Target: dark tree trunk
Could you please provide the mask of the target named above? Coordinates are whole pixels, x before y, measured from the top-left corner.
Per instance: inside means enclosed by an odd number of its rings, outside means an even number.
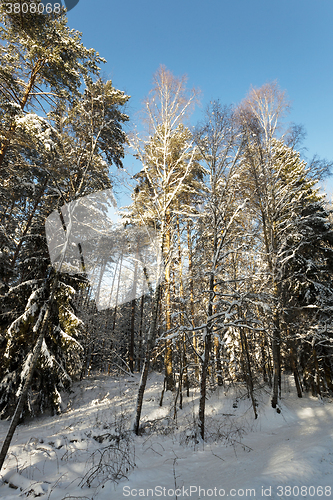
[[[240,328],[241,344],[243,353],[245,360],[246,376],[246,380],[248,391],[250,396],[255,417],[256,420],[258,416],[256,408],[256,402],[254,396],[253,390],[254,388],[252,371],[251,367],[251,363],[246,334],[243,328]]]
[[[278,401],[280,382],[281,378],[280,377],[280,335],[279,328],[276,321],[275,321],[273,333],[272,343],[273,365],[273,379],[272,398],[271,403],[273,408],[276,408]]]
[[[138,357],[137,358],[137,369],[139,372],[141,368],[142,350],[142,341],[143,325],[143,321],[144,301],[144,296],[143,294],[141,298],[140,313],[140,317],[139,336]]]
[[[302,399],[302,389],[299,375],[297,367],[297,361],[294,344],[292,341],[290,344],[290,359],[291,367],[293,372],[297,393],[298,397]]]
[[[129,356],[129,367],[132,374],[134,371],[134,343],[135,323],[135,314],[136,304],[136,300],[134,297],[131,302],[131,316],[130,335]]]
[[[206,394],[207,384],[208,370],[210,358],[211,346],[211,333],[206,333],[204,345],[204,358],[201,367],[200,393],[199,410],[199,425],[200,435],[203,441],[205,438],[205,412]]]
[[[156,288],[153,301],[152,319],[148,334],[145,357],[142,370],[141,377],[139,385],[134,422],[133,420],[132,430],[138,435],[139,431],[141,412],[142,410],[143,398],[148,376],[150,361],[151,352],[154,345],[157,332],[158,315],[160,299],[161,287],[160,283]]]

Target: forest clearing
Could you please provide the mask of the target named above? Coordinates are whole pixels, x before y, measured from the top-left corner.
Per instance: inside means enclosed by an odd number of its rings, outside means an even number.
[[[290,497],[288,486],[297,498],[330,498],[333,472],[332,431],[333,406],[331,401],[322,402],[311,396],[295,400],[293,393],[295,389],[292,377],[283,381],[284,396],[281,401],[281,414],[273,413],[267,391],[257,391],[259,418],[254,420],[245,387],[222,389],[210,394],[207,406],[208,436],[205,444],[198,439],[195,417],[198,407],[198,390],[194,390],[174,419],[174,401],[169,392],[161,408],[159,402],[164,377],[153,374],[149,377],[143,409],[143,430],[139,437],[125,431],[130,427],[139,377],[93,375],[74,385],[74,392],[64,398],[64,412],[57,417],[43,416],[20,425],[14,439],[0,491],[1,499],[15,500],[24,496],[58,500],[69,498],[103,500],[129,498],[190,498],[194,499],[232,497],[257,499],[265,498],[276,499]],[[4,435],[7,425],[3,420],[0,424],[0,440]],[[109,447],[109,453],[100,464],[101,458]],[[123,444],[118,440],[123,435]]]

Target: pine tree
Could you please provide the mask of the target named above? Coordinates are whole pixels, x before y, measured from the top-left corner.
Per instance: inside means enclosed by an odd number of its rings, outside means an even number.
[[[8,164],[2,165],[16,134],[17,126],[17,120],[22,117],[24,112],[38,109],[42,111],[52,103],[55,97],[71,100],[76,96],[85,77],[91,74],[97,74],[99,69],[98,65],[104,61],[94,50],[85,48],[80,40],[81,34],[67,27],[67,21],[62,10],[57,14],[47,15],[28,12],[23,16],[16,12],[9,13],[8,4],[15,4],[13,0],[9,2],[1,0],[0,9],[1,16],[0,37],[3,42],[0,51],[1,107],[3,115],[3,126],[1,135],[0,160],[0,167],[8,169]]]
[[[82,354],[79,342],[82,324],[75,311],[73,297],[83,284],[82,278],[52,272],[45,237],[45,220],[52,211],[82,195],[110,186],[109,169],[112,163],[121,168],[126,138],[121,125],[129,118],[119,110],[129,98],[113,88],[111,82],[93,81],[92,76],[99,71],[98,64],[103,61],[93,49],[87,49],[80,43],[80,34],[68,28],[62,11],[59,16],[27,15],[22,22],[19,15],[5,15],[5,3],[1,1],[1,35],[0,110],[3,127],[0,139],[1,187],[0,195],[1,213],[1,309],[0,351],[5,360],[0,370],[0,409],[2,418],[11,415],[16,404],[14,416],[0,456],[2,466],[12,436],[21,414],[43,411],[49,405],[55,412],[60,410],[60,389],[70,388],[71,378],[81,372]],[[81,94],[81,84],[86,83],[86,90]]]

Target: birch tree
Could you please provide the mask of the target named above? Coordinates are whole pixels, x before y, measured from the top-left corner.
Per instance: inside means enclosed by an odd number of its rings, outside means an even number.
[[[261,229],[261,243],[258,248],[266,265],[266,291],[271,295],[268,308],[271,312],[269,320],[273,363],[272,407],[276,409],[281,388],[281,365],[282,355],[290,359],[290,365],[294,374],[298,395],[302,395],[295,341],[300,325],[300,315],[297,320],[296,308],[291,307],[297,294],[291,292],[293,286],[298,287],[297,283],[304,270],[299,275],[295,272],[287,278],[286,270],[294,268],[300,270],[298,265],[302,260],[301,253],[310,245],[309,238],[310,232],[304,228],[311,224],[304,213],[312,213],[313,217],[317,217],[317,210],[324,212],[323,208],[319,208],[322,202],[315,189],[316,181],[299,154],[283,142],[282,118],[288,107],[284,93],[279,90],[275,83],[251,91],[248,97],[241,105],[240,112],[246,144],[244,151],[244,177],[247,181],[243,185],[249,196],[253,213],[259,222]],[[330,255],[329,243],[327,243],[327,255]]]
[[[261,222],[264,250],[264,257],[268,267],[273,297],[278,297],[276,261],[277,252],[276,229],[276,211],[277,207],[276,192],[276,185],[272,182],[273,174],[272,145],[274,138],[278,131],[281,121],[289,106],[284,92],[280,90],[275,82],[271,84],[267,84],[258,89],[251,89],[247,97],[241,104],[239,108],[239,118],[243,126],[246,145],[244,156],[247,164],[253,193],[252,199],[255,205]],[[276,408],[278,397],[281,377],[280,354],[280,328],[277,302],[275,301],[272,320],[273,329],[271,342],[273,357],[273,373],[272,406]]]
[[[174,226],[177,201],[187,181],[197,164],[197,151],[193,144],[190,132],[183,126],[183,120],[196,100],[196,92],[186,90],[186,77],[178,79],[162,65],[155,74],[153,80],[154,84],[153,88],[145,102],[145,107],[148,130],[150,134],[147,140],[140,141],[138,137],[132,139],[132,146],[143,167],[140,173],[136,176],[139,182],[134,194],[133,212],[137,221],[143,224],[153,224],[160,233],[160,252],[164,262],[164,279],[166,294],[166,304],[165,309],[167,330],[171,325],[170,268]],[[138,397],[135,421],[133,425],[134,432],[138,433],[144,390],[147,378],[151,352],[157,332],[157,317],[161,299],[162,283],[157,286],[154,294],[152,318],[147,343],[147,348]],[[167,389],[173,389],[172,356],[172,350],[171,341],[166,339],[165,365]]]
[[[228,328],[229,319],[236,313],[237,301],[232,299],[223,270],[229,254],[236,250],[233,242],[239,228],[239,218],[246,205],[246,201],[242,197],[238,189],[238,172],[239,162],[242,146],[237,129],[234,125],[231,110],[226,107],[222,107],[218,102],[213,102],[208,108],[206,114],[206,121],[196,132],[196,141],[203,159],[207,173],[207,190],[203,213],[198,222],[200,237],[196,250],[204,257],[201,262],[196,262],[197,272],[204,276],[201,286],[201,295],[202,322],[195,330],[202,332],[203,351],[200,357],[200,383],[199,426],[201,439],[205,440],[205,412],[208,371],[214,339],[223,337],[222,333]],[[199,251],[202,244],[204,251]]]

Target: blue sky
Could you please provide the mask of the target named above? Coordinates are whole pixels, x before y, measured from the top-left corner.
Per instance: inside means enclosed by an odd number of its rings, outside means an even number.
[[[287,120],[304,125],[308,135],[303,145],[308,149],[307,156],[311,158],[315,154],[333,161],[333,136],[332,132],[333,104],[333,0],[178,0],[163,2],[159,0],[80,0],[77,6],[68,13],[68,25],[83,33],[82,41],[86,46],[95,48],[108,61],[102,68],[105,77],[113,81],[114,86],[131,95],[128,112],[132,120],[136,120],[135,114],[140,108],[142,99],[147,95],[151,87],[152,75],[162,63],[177,76],[187,74],[189,87],[200,87],[203,108],[193,115],[193,125],[200,118],[200,114],[209,101],[218,98],[224,104],[236,104],[244,98],[251,85],[258,87],[267,82],[277,80],[281,88],[286,90],[293,108]],[[330,195],[333,190],[333,179],[325,184]],[[125,163],[129,168],[135,162],[128,156]]]

